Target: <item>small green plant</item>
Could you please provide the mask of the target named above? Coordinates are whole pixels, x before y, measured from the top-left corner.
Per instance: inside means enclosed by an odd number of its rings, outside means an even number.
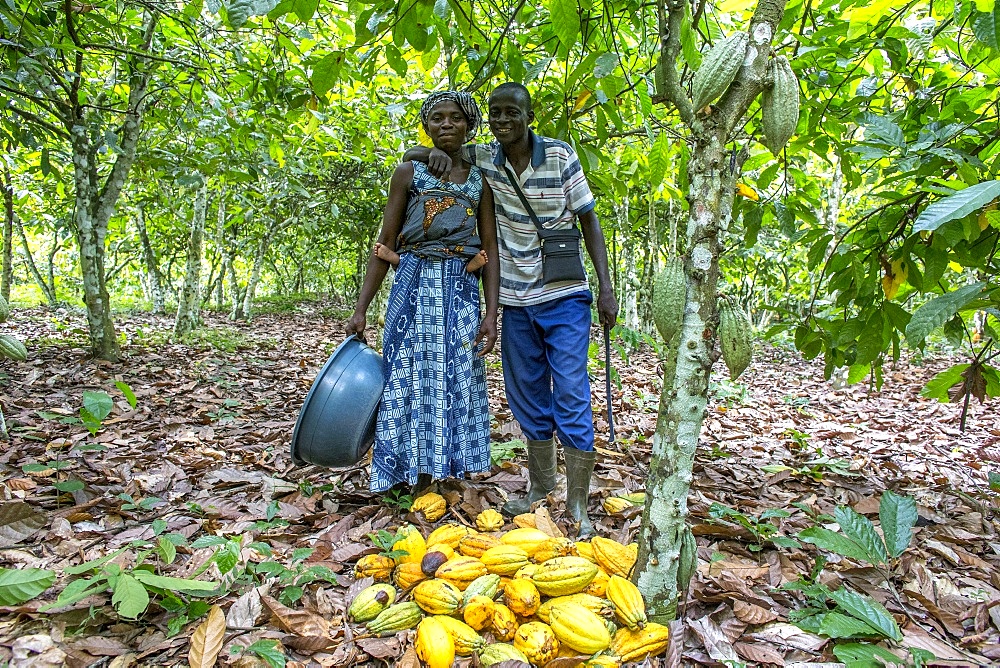
[[[79,412],[81,423],[94,435],[99,431],[105,418],[110,414],[115,404],[112,397],[103,391],[88,391],[83,391],[82,405]],[[125,397],[131,408],[136,408],[137,400],[129,385],[121,381],[116,381],[115,384]]]
[[[144,498],[140,500],[136,500],[129,493],[121,493],[116,497],[124,502],[120,509],[123,511],[150,511],[158,505],[164,503],[161,498],[153,496]]]
[[[806,600],[806,607],[790,614],[791,621],[804,630],[836,639],[860,641],[836,644],[833,654],[849,666],[881,666],[900,662],[895,655],[882,648],[862,641],[875,639],[902,642],[903,636],[894,618],[879,601],[845,587],[833,591],[817,581],[827,559],[820,554],[810,577],[785,585],[785,589],[801,591]],[[798,533],[798,538],[803,542],[871,566],[879,572],[893,597],[901,604],[898,593],[893,586],[890,569],[907,548],[911,540],[911,531],[917,520],[916,502],[912,499],[886,490],[881,497],[879,511],[881,536],[870,520],[847,506],[837,506],[833,518],[842,530],[837,532],[822,526],[812,526]],[[924,650],[909,648],[912,666],[922,666],[934,656]]]
[[[716,502],[709,507],[709,514],[714,520],[729,524],[736,524],[744,528],[751,533],[755,541],[747,547],[752,551],[760,551],[767,542],[779,547],[792,548],[800,547],[800,543],[793,538],[781,535],[779,527],[769,520],[776,519],[788,518],[791,514],[787,510],[773,508],[764,510],[759,516],[748,515]]]
[[[285,655],[278,647],[278,642],[274,640],[259,640],[248,646],[233,645],[230,652],[234,655],[239,654],[250,654],[258,657],[268,664],[272,668],[283,668],[286,664],[287,659]]]
[[[510,441],[502,442],[493,441],[490,445],[490,450],[491,464],[498,465],[505,461],[510,461],[516,458],[519,452],[523,452],[525,448],[524,442],[520,440],[515,439]]]
[[[50,570],[34,568],[12,569],[0,568],[0,605],[9,606],[18,605],[36,597],[45,591],[55,582],[56,573]]]
[[[393,533],[383,530],[378,530],[377,532],[369,533],[368,537],[372,540],[373,544],[380,548],[379,555],[395,559],[407,555],[407,551],[394,549],[395,544],[401,540],[402,536],[397,533]]]
[[[723,459],[729,457],[733,455],[729,451],[722,447],[717,443],[713,443],[710,451],[705,455],[710,459]]]
[[[381,500],[389,506],[405,512],[410,509],[414,500],[411,494],[405,489],[394,488],[387,491]]]
[[[768,473],[777,473],[781,471],[789,471],[796,475],[810,478],[814,480],[822,480],[826,474],[830,473],[846,477],[857,477],[859,474],[850,470],[850,462],[842,459],[833,459],[826,457],[821,457],[804,462],[802,466],[794,467],[783,465],[765,465],[760,469]]]
[[[222,405],[215,411],[211,411],[207,414],[209,418],[221,424],[225,424],[231,422],[239,415],[238,411],[232,410],[236,407],[240,405],[240,401],[233,398],[225,398]]]
[[[293,551],[290,565],[286,566],[273,560],[269,560],[249,565],[248,570],[253,574],[263,576],[262,580],[277,578],[277,585],[281,591],[278,596],[278,600],[289,607],[302,598],[305,586],[313,582],[322,581],[332,583],[336,583],[336,575],[330,568],[320,565],[314,565],[308,566],[303,563],[313,552],[313,548],[298,548]]]

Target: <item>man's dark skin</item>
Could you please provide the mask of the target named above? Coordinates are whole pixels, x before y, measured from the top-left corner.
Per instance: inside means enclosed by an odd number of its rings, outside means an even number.
[[[501,90],[490,95],[488,118],[491,131],[503,148],[504,153],[516,174],[521,175],[530,163],[531,151],[528,129],[535,117],[531,109],[530,100],[516,90]],[[597,308],[601,324],[608,328],[614,326],[619,308],[613,289],[608,267],[606,244],[595,210],[587,212],[578,216],[587,251],[592,261],[599,283],[597,299]],[[408,150],[403,160],[426,158],[429,171],[440,179],[451,171],[452,159],[445,152],[434,149],[421,148]]]

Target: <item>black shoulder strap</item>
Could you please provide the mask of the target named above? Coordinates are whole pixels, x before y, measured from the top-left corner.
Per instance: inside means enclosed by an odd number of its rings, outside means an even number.
[[[544,229],[522,191],[517,178],[506,164],[504,164],[504,169],[511,183],[521,202],[527,211],[530,218],[538,230],[541,231]]]

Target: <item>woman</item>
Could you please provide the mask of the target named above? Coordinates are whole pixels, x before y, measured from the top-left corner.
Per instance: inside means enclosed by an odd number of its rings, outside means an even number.
[[[362,336],[366,325],[366,313],[387,272],[391,250],[400,256],[389,298],[384,328],[383,355],[386,382],[378,415],[370,479],[371,492],[382,492],[401,482],[420,487],[431,481],[489,469],[489,418],[483,357],[493,349],[496,340],[499,278],[493,196],[480,171],[464,159],[463,144],[474,136],[482,117],[470,94],[450,91],[431,94],[420,108],[420,120],[434,146],[452,156],[453,168],[443,181],[431,175],[422,163],[404,162],[393,173],[379,241],[369,261],[356,309],[346,325],[347,333]],[[485,250],[487,262],[482,268],[486,313],[480,322],[478,278],[465,265]]]

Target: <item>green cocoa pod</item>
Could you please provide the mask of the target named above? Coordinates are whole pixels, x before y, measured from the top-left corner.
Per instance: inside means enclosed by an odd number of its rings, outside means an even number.
[[[386,634],[393,634],[399,631],[415,628],[424,615],[417,604],[411,601],[392,605],[379,613],[375,618],[367,623],[367,627],[370,633],[377,635]]]
[[[664,341],[669,342],[682,325],[686,300],[687,279],[684,270],[683,260],[678,257],[672,257],[667,260],[665,267],[656,275],[653,290],[653,316],[654,322]]]
[[[705,55],[699,68],[694,75],[692,83],[693,106],[696,112],[721,97],[735,78],[744,60],[748,44],[748,34],[744,32],[737,32],[715,44]]]
[[[4,322],[8,319],[10,311],[10,306],[6,299],[0,294],[0,322]]]
[[[505,643],[494,643],[484,647],[479,654],[480,662],[482,666],[487,667],[500,663],[514,660],[529,663],[527,657],[519,650],[511,644]]]
[[[470,583],[463,593],[463,608],[473,596],[479,595],[484,596],[492,600],[496,598],[501,580],[500,575],[488,574],[477,578]]]
[[[0,335],[0,357],[6,357],[18,361],[25,361],[27,358],[27,351],[25,345],[19,340],[9,335]]]
[[[387,584],[381,583],[367,587],[356,596],[348,608],[348,617],[356,622],[367,622],[374,619],[394,602],[396,595],[395,587]]]
[[[768,70],[773,83],[772,87],[764,90],[761,102],[763,143],[775,157],[781,152],[795,131],[799,116],[799,88],[797,79],[787,59],[783,56],[777,56],[768,63]]]
[[[678,590],[687,590],[693,575],[697,567],[697,545],[691,529],[687,526],[682,530],[680,551],[678,558],[677,580]]]
[[[720,321],[718,331],[722,356],[724,361],[729,369],[731,379],[735,380],[749,365],[752,355],[752,339],[750,322],[745,312],[727,296],[721,296],[719,303],[719,317]]]

